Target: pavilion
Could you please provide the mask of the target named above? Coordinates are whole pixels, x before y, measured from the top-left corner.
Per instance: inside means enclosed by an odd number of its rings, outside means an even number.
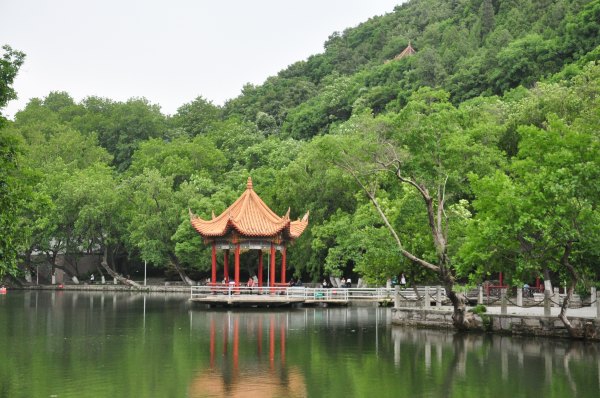
[[[211,284],[217,284],[217,250],[222,250],[224,254],[224,280],[229,283],[229,262],[230,250],[234,250],[234,276],[235,286],[240,286],[240,250],[258,250],[258,286],[263,287],[263,250],[269,250],[270,270],[269,283],[271,287],[276,285],[276,251],[281,252],[280,280],[282,284],[286,282],[286,253],[288,244],[300,236],[308,225],[308,211],[301,220],[291,221],[289,216],[290,210],[282,217],[273,212],[253,190],[252,178],[248,177],[246,190],[236,201],[217,217],[213,214],[211,220],[204,220],[190,211],[190,220],[193,227],[203,238],[204,242],[212,246],[212,257]]]

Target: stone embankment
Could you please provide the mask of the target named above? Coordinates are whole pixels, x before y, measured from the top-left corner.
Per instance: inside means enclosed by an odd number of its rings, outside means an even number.
[[[192,287],[185,285],[172,284],[168,283],[162,284],[156,284],[143,286],[139,289],[134,287],[125,285],[108,283],[104,284],[92,284],[44,285],[26,285],[19,287],[13,287],[14,290],[53,290],[76,291],[107,291],[148,292],[182,293],[190,293]]]
[[[550,316],[543,316],[543,308],[532,308],[508,307],[506,313],[502,315],[500,307],[488,307],[486,313],[475,315],[481,323],[481,331],[503,334],[530,336],[536,336],[566,338],[570,338],[569,334],[561,320],[557,318],[559,309],[552,309]],[[425,328],[452,329],[452,308],[446,306],[427,309],[422,308],[398,307],[392,309],[392,324]],[[592,341],[600,341],[600,319],[597,315],[597,308],[593,306],[568,311],[569,320],[574,327],[583,331],[584,339]]]

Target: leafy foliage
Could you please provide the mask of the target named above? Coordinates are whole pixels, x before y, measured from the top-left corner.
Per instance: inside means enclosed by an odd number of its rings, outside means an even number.
[[[57,253],[106,250],[123,259],[122,266],[146,260],[158,267],[180,265],[201,275],[210,268],[210,254],[189,224],[188,209],[206,218],[227,208],[243,191],[248,174],[253,177],[255,190],[276,213],[297,218],[310,209],[310,226],[288,252],[288,263],[295,276],[319,280],[324,275],[344,275],[378,284],[404,271],[411,283],[426,282],[436,276],[402,257],[402,248],[433,264],[440,263],[440,247],[432,238],[428,214],[417,191],[399,183],[385,161],[392,152],[403,174],[430,192],[432,207],[441,205],[445,260],[460,279],[478,282],[501,270],[519,284],[547,270],[553,278],[565,278],[564,247],[570,244],[569,261],[584,278],[600,278],[598,242],[598,120],[600,91],[599,0],[530,0],[518,1],[422,0],[403,3],[391,12],[329,36],[323,52],[293,64],[259,85],[245,85],[240,95],[219,108],[201,96],[181,106],[172,118],[161,114],[160,107],[140,97],[121,102],[91,96],[78,103],[66,92],[51,92],[43,99],[33,99],[0,131],[2,156],[1,180],[3,270],[13,271],[19,253],[25,262],[33,251],[43,252],[50,263]],[[0,107],[16,95],[10,85],[25,56],[7,47],[1,65]],[[402,245],[401,250],[352,176],[339,167],[342,161],[362,171]],[[393,60],[409,43],[416,51],[415,55]],[[255,258],[245,254],[242,267],[250,271]]]

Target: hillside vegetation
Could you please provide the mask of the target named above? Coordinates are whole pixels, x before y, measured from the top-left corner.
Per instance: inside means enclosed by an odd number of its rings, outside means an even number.
[[[84,252],[103,252],[112,268],[125,275],[132,273],[146,260],[156,268],[176,269],[196,279],[209,275],[211,253],[190,226],[188,208],[205,219],[222,211],[242,193],[251,174],[256,192],[281,216],[290,208],[294,219],[310,209],[310,227],[289,251],[288,261],[295,276],[316,281],[326,275],[345,275],[379,284],[404,271],[411,284],[437,280],[441,271],[454,281],[480,283],[502,270],[508,282],[518,286],[542,276],[562,285],[566,280],[584,289],[600,278],[600,137],[600,0],[413,0],[354,28],[331,34],[322,52],[294,64],[257,86],[246,85],[240,96],[219,107],[201,97],[181,106],[173,117],[163,115],[159,106],[139,97],[122,102],[92,96],[76,103],[67,92],[54,92],[31,102],[1,129],[3,157],[2,177],[3,229],[2,271],[12,273],[35,268],[36,261],[58,268],[57,254],[66,253],[73,262]],[[242,255],[243,276],[256,268],[256,254]],[[392,60],[411,43],[417,54],[398,60]]]

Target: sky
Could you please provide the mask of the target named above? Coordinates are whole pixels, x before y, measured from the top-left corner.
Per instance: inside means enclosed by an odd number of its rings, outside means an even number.
[[[3,115],[10,118],[32,98],[42,98],[52,91],[67,91],[77,102],[88,96],[99,96],[122,102],[133,97],[144,97],[154,104],[159,104],[164,114],[173,114],[181,106],[201,96],[220,106],[228,99],[238,96],[246,82],[258,85],[289,65],[323,51],[323,44],[333,32],[356,26],[374,16],[391,12],[401,0],[103,0],[0,0],[0,45],[7,44],[27,55],[13,86],[19,97],[2,110]]]

